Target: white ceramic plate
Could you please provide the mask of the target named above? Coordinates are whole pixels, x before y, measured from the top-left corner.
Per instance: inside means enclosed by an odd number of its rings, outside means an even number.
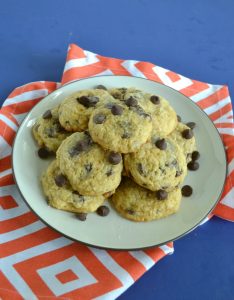
[[[179,238],[194,229],[208,214],[212,210],[219,199],[223,189],[226,175],[226,158],[224,148],[218,132],[206,114],[188,98],[176,91],[168,87],[146,79],[124,76],[100,76],[80,80],[64,86],[47,96],[34,107],[24,120],[18,131],[13,148],[13,168],[16,181],[22,195],[26,202],[42,221],[69,238],[94,246],[115,249],[137,249],[159,245]],[[136,87],[151,93],[160,95],[166,98],[182,118],[183,122],[193,121],[197,124],[195,135],[198,149],[201,154],[199,171],[189,172],[185,182],[193,187],[194,192],[191,197],[183,199],[179,212],[165,219],[142,223],[129,221],[121,217],[112,209],[108,217],[100,217],[94,213],[89,214],[85,223],[77,220],[74,214],[54,209],[48,206],[42,191],[39,178],[50,162],[46,160],[41,160],[37,155],[37,147],[31,133],[31,129],[36,119],[48,109],[53,107],[59,103],[68,95],[78,90],[92,88],[99,84],[109,87]]]

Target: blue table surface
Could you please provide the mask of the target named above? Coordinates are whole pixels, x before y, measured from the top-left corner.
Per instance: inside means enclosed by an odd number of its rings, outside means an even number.
[[[101,0],[65,1],[61,0],[41,1],[9,1],[1,1],[0,12],[0,98],[1,104],[13,88],[28,82],[40,80],[60,81],[66,55],[66,51],[69,43],[76,43],[88,50],[107,56],[149,61],[194,79],[211,83],[222,84],[227,84],[234,100],[234,37],[233,33],[234,25],[234,2],[230,0],[215,0],[179,1],[167,0],[163,1],[143,0],[127,1],[121,0],[115,1]],[[118,299],[234,299],[234,243],[233,224],[215,217],[208,223],[175,242],[175,253],[163,259],[150,270]]]

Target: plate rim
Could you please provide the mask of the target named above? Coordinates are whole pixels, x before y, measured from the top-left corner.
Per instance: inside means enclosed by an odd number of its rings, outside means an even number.
[[[41,221],[49,227],[59,233],[63,236],[73,241],[78,242],[82,244],[90,247],[94,247],[98,249],[120,251],[134,251],[148,249],[155,247],[159,247],[168,243],[173,242],[181,238],[191,232],[199,226],[213,210],[221,198],[225,185],[228,173],[227,152],[226,154],[225,146],[223,142],[220,134],[218,130],[206,112],[202,109],[193,101],[191,99],[175,89],[167,85],[147,78],[143,78],[138,76],[120,75],[99,75],[97,76],[85,77],[80,79],[74,80],[63,85],[59,87],[52,92],[47,95],[43,98],[30,109],[24,118],[19,126],[15,135],[14,140],[12,146],[11,159],[12,175],[19,192],[23,200],[30,209],[30,210],[34,212],[39,219]],[[93,78],[114,77],[118,77],[137,78],[143,80],[149,81],[166,87],[181,95],[191,102],[194,106],[198,108],[203,115],[207,118],[217,132],[219,139],[221,143],[225,158],[225,175],[221,190],[219,195],[209,211],[204,216],[200,221],[191,228],[178,236],[172,239],[170,239],[162,243],[152,245],[143,247],[131,248],[116,248],[92,244],[73,238],[59,230],[55,228],[44,220],[30,205],[23,195],[20,188],[15,175],[14,162],[13,156],[15,147],[15,143],[19,132],[19,129],[23,126],[24,122],[27,117],[36,106],[42,101],[46,101],[46,98],[61,89],[77,82]]]

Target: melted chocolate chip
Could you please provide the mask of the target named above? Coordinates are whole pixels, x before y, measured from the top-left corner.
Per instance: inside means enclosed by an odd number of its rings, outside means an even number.
[[[78,196],[78,200],[77,197],[75,197],[75,201],[78,202],[78,201],[81,202],[85,202],[85,197],[82,195],[77,191],[73,191],[73,193],[75,196]]]
[[[156,196],[158,200],[163,200],[167,199],[168,195],[168,194],[165,190],[161,189],[156,192]]]
[[[111,151],[108,157],[108,160],[111,164],[116,165],[120,163],[122,159],[122,158],[121,154],[117,153],[112,151],[112,153]]]
[[[51,128],[47,128],[45,131],[47,135],[47,136],[51,138],[56,137],[57,133],[56,135],[56,130],[54,128],[50,127]]]
[[[144,171],[142,163],[138,163],[137,165],[137,169],[140,174],[143,175],[144,175]]]
[[[157,105],[160,104],[160,98],[158,96],[154,95],[153,94],[150,98],[150,100],[153,104]]]
[[[178,122],[181,122],[182,119],[181,118],[178,114],[177,117]]]
[[[131,96],[126,100],[124,101],[127,106],[129,107],[133,106],[137,106],[138,104],[137,100],[133,97]]]
[[[155,146],[161,150],[165,150],[167,148],[167,144],[165,139],[160,139],[161,140],[158,140],[155,142]]]
[[[93,122],[96,124],[103,124],[105,121],[106,120],[106,116],[102,114],[98,114],[93,117]]]
[[[87,218],[87,213],[77,213],[76,215],[79,220],[81,221],[85,221]]]
[[[182,137],[186,139],[191,139],[194,135],[192,130],[190,129],[186,129],[182,131]]]
[[[94,88],[96,89],[107,90],[107,88],[103,85],[98,85]]]
[[[113,170],[111,169],[109,169],[106,173],[107,178],[108,177],[112,175],[113,174]]]
[[[44,147],[40,148],[39,148],[38,152],[38,156],[43,159],[45,159],[49,157],[53,154],[53,152]]]
[[[71,157],[73,157],[79,154],[80,152],[74,147],[72,148],[68,151]]]
[[[194,122],[189,122],[186,124],[190,129],[194,129],[196,127],[196,123]]]
[[[104,206],[100,206],[97,210],[97,214],[101,216],[107,216],[108,215],[110,210],[109,209],[108,207],[103,205]]]
[[[112,105],[116,105],[115,104],[110,102],[111,103],[106,103],[104,107],[110,109],[114,106]]]
[[[43,119],[48,119],[52,118],[52,115],[51,110],[47,110],[43,115],[43,117],[42,115]]]
[[[55,182],[58,187],[62,187],[62,186],[66,185],[67,181],[67,178],[62,174],[57,175],[54,179],[55,181]]]
[[[187,164],[188,169],[192,171],[197,171],[195,170],[199,169],[199,163],[196,161],[192,161]]]
[[[80,142],[79,140],[75,146],[76,149],[80,152],[87,150],[88,146],[88,141],[84,140],[80,140]]]
[[[192,187],[188,185],[186,185],[182,187],[181,191],[183,196],[188,197],[192,195],[193,191]]]
[[[176,170],[176,174],[175,177],[178,177],[183,174],[183,171],[182,170],[178,170],[177,172]]]
[[[200,153],[197,151],[193,151],[192,156],[192,160],[194,161],[199,159],[200,157]]]
[[[134,210],[130,209],[127,209],[125,210],[128,214],[133,215],[135,214]]]
[[[126,132],[121,136],[122,139],[126,139],[130,138],[131,134],[130,136],[130,133]]]
[[[122,115],[123,113],[123,108],[120,106],[115,104],[115,105],[112,106],[111,111],[113,115]]]
[[[84,166],[87,173],[90,173],[92,170],[92,163],[88,163],[90,164],[85,164]]]
[[[91,107],[95,107],[98,102],[99,102],[99,98],[95,96],[82,96],[78,98],[77,97],[77,101],[81,104],[87,108]]]
[[[139,116],[143,116],[144,118],[149,117],[151,118],[151,116],[143,110],[143,108],[139,105],[135,105],[137,106],[130,106],[129,109],[133,111],[139,115]]]

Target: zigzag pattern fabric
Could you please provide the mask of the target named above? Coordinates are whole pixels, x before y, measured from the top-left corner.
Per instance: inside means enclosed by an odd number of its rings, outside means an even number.
[[[174,252],[173,243],[141,251],[122,251],[100,250],[69,240],[45,225],[26,205],[17,189],[13,178],[11,166],[11,157],[13,141],[20,124],[30,109],[42,99],[61,85],[60,83],[40,81],[27,84],[17,88],[9,95],[0,111],[0,299],[7,299],[101,299],[115,299],[156,263],[165,256]],[[130,60],[123,60],[104,57],[82,49],[74,44],[69,46],[65,67],[62,79],[62,85],[81,78],[102,75],[131,75],[151,79],[169,86],[179,91],[189,97],[201,107],[210,117],[218,129],[226,146],[228,165],[228,175],[224,191],[221,199],[212,214],[234,222],[233,171],[234,167],[233,116],[230,97],[227,86],[213,85],[189,79],[150,63]]]

